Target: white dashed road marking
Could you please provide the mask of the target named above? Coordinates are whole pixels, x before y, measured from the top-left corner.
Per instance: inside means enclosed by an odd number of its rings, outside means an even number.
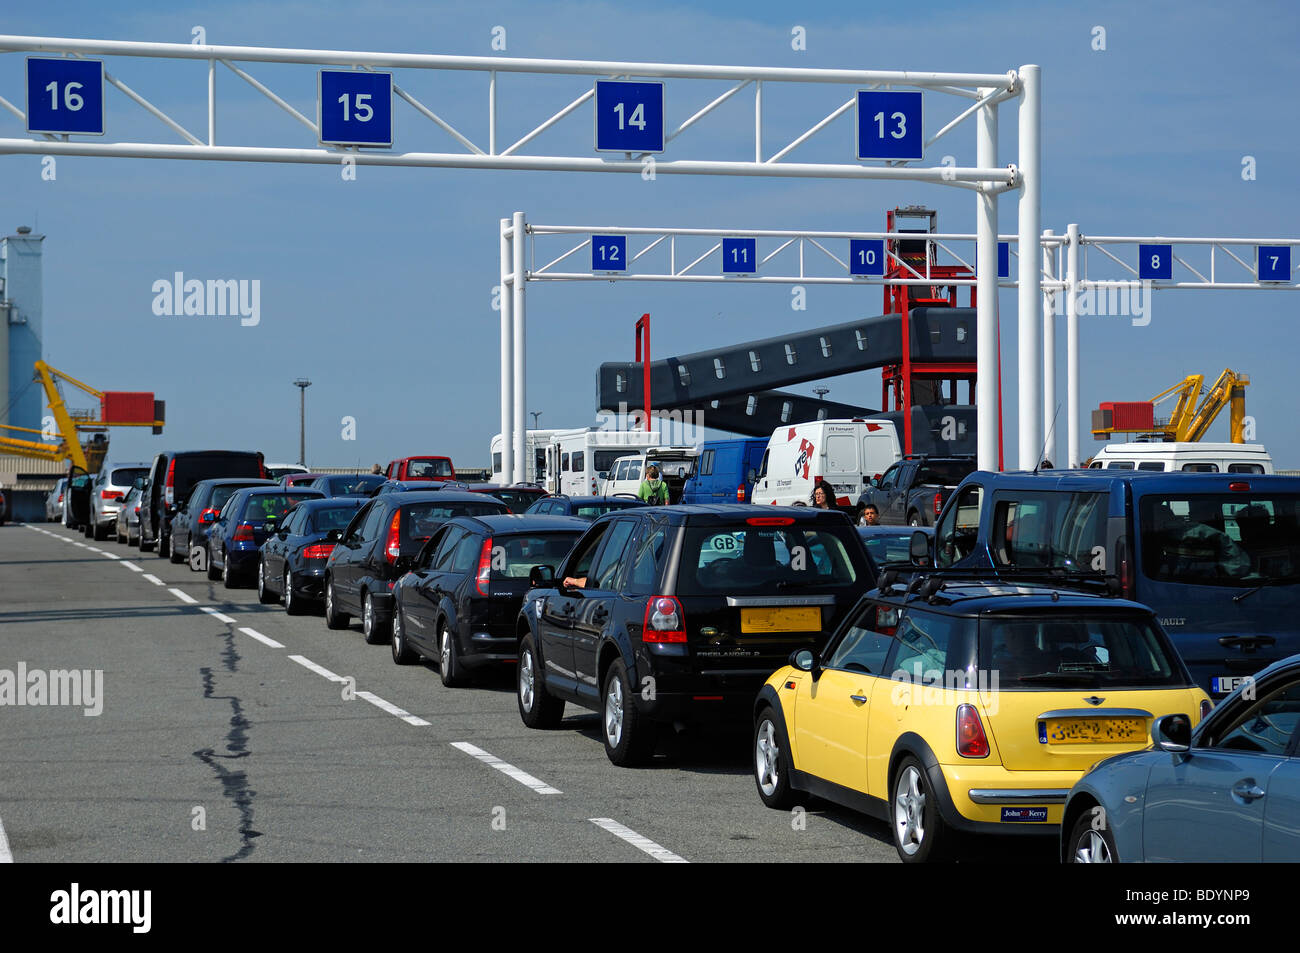
[[[590,822],[611,833],[653,857],[660,862],[671,863],[689,863],[685,859],[612,819],[608,818],[590,818]]]
[[[126,560],[125,560],[120,563],[130,570],[136,572],[143,572],[142,568],[134,563]]]
[[[145,579],[156,585],[162,586],[164,584],[161,579],[151,574],[145,573],[143,577]]]
[[[0,863],[13,863],[13,859],[2,822],[0,822]]]
[[[219,621],[228,624],[233,624],[236,620],[232,617],[221,612],[212,607],[206,606],[200,606],[200,611],[210,614]],[[178,590],[168,590],[175,593]]]
[[[272,648],[285,648],[283,644],[249,627],[241,627],[239,631],[260,642]]]
[[[290,655],[288,658],[319,675],[331,681],[340,682],[346,681],[343,677],[339,676],[301,655]]]
[[[409,724],[417,726],[429,726],[430,722],[413,715],[401,708],[367,691],[357,691],[356,696],[364,699],[384,711],[401,719]]]
[[[561,794],[562,792],[516,767],[499,759],[474,745],[466,742],[455,742],[450,745],[472,756],[540,794]]]
[[[167,591],[177,598],[188,604],[197,604],[198,600],[178,588],[169,588]],[[144,578],[150,578],[148,575]]]

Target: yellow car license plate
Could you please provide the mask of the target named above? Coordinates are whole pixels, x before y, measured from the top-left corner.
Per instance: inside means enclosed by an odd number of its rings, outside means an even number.
[[[1145,718],[1092,718],[1046,719],[1046,739],[1048,744],[1082,744],[1097,743],[1106,744],[1139,743],[1145,741],[1146,733]]]
[[[821,608],[813,607],[766,608],[741,608],[741,633],[810,632],[821,630]]]

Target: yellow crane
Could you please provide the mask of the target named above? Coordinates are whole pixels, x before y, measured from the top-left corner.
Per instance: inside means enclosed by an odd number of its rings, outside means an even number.
[[[59,438],[58,443],[0,436],[0,450],[24,456],[50,460],[68,460],[74,466],[88,473],[98,472],[107,453],[108,443],[106,431],[114,426],[151,426],[154,433],[160,433],[164,424],[164,408],[162,402],[154,401],[152,394],[131,394],[99,391],[42,361],[34,363],[35,379],[41,383]],[[96,399],[100,406],[98,412],[72,410],[66,404],[59,385],[62,380]],[[3,429],[46,436],[46,432],[7,424],[0,424]],[[83,446],[80,436],[82,432],[91,434]]]
[[[1107,439],[1114,433],[1140,433],[1161,435],[1166,441],[1192,442],[1201,440],[1225,406],[1230,408],[1230,442],[1244,443],[1245,391],[1250,382],[1249,377],[1225,368],[1207,392],[1204,386],[1204,374],[1190,374],[1177,384],[1159,393],[1148,402],[1152,409],[1147,425],[1094,426],[1092,432],[1099,439]],[[1154,418],[1154,405],[1171,398],[1176,398],[1171,414],[1166,420]]]

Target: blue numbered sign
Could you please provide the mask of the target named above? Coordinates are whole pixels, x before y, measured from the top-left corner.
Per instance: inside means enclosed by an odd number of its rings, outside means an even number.
[[[1173,265],[1172,244],[1138,244],[1138,278],[1144,280],[1172,280],[1172,269]]]
[[[1291,246],[1274,246],[1260,245],[1257,250],[1257,280],[1263,282],[1289,282],[1291,278]]]
[[[1009,242],[999,241],[998,246],[998,279],[1010,279],[1010,257]]]
[[[862,160],[921,160],[924,152],[922,103],[922,92],[878,91],[859,90],[857,94],[857,159]]]
[[[28,133],[104,135],[104,99],[101,61],[55,58],[28,57],[27,62],[27,129]]]
[[[662,153],[664,149],[664,84],[660,82],[639,82],[600,80],[595,83],[595,151],[642,153]]]
[[[626,248],[626,236],[600,235],[593,235],[591,243],[592,259],[592,272],[625,272],[627,267]]]
[[[321,143],[327,145],[387,147],[393,145],[392,115],[392,74],[342,70],[321,70],[320,74],[318,111]]]
[[[864,240],[854,240],[850,239],[850,274],[854,276],[873,277],[883,277],[885,273],[885,256],[884,241],[880,239]]]
[[[756,238],[722,238],[722,274],[730,275],[754,274],[757,268],[756,249]]]

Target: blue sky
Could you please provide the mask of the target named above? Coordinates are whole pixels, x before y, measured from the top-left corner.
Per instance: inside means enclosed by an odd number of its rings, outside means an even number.
[[[281,461],[298,456],[298,377],[309,377],[307,459],[321,465],[366,465],[413,453],[446,452],[460,465],[484,466],[498,422],[497,220],[521,209],[536,223],[880,230],[888,206],[922,203],[938,209],[943,231],[974,231],[974,198],[967,192],[920,184],[600,175],[361,167],[350,183],[334,167],[78,158],[59,158],[56,181],[42,181],[39,157],[0,157],[0,230],[31,223],[45,234],[45,359],[101,389],[153,390],[168,403],[165,435],[117,431],[115,459],[146,459],[164,447],[252,446]],[[1246,10],[1209,3],[965,4],[712,4],[707,11],[672,3],[131,3],[128,11],[103,4],[49,2],[8,12],[3,29],[12,34],[187,42],[196,24],[219,44],[489,55],[492,27],[506,26],[508,56],[762,65],[998,72],[1037,62],[1044,76],[1044,228],[1078,223],[1085,233],[1287,237],[1299,234],[1294,176],[1300,151],[1294,119],[1300,15],[1287,4],[1253,4]],[[543,427],[593,424],[597,364],[632,357],[635,317],[652,312],[656,357],[880,313],[879,289],[809,287],[806,311],[794,312],[785,287],[624,283],[530,284],[528,409],[541,411]],[[1279,466],[1300,467],[1300,428],[1292,393],[1295,297],[1289,293],[1170,291],[1157,296],[1148,327],[1113,317],[1084,319],[1081,332],[1084,453],[1091,451],[1086,414],[1102,400],[1144,400],[1195,371],[1213,377],[1226,365],[1252,376],[1246,407]],[[154,315],[152,282],[178,271],[189,277],[260,279],[262,321]],[[219,142],[311,147],[311,135],[228,72],[220,73]],[[205,69],[110,57],[108,69],[200,133],[205,129]],[[502,93],[501,138],[510,142],[585,88],[581,79],[507,77]],[[474,138],[486,140],[482,80],[399,77]],[[840,102],[840,88],[765,100],[769,150],[789,140]],[[699,156],[731,136],[752,136],[752,101],[741,95],[681,150]],[[1003,292],[1001,306],[1007,446],[1015,448],[1015,294]],[[110,137],[174,141],[167,129],[109,90]],[[309,114],[314,110],[315,68],[257,67],[251,71]],[[398,103],[399,148],[450,149],[431,126]],[[590,113],[582,109],[537,142],[589,154]],[[833,399],[877,404],[878,373],[828,381]],[[0,96],[23,102],[21,54],[0,57]],[[974,165],[974,130],[967,125],[937,149]],[[806,158],[831,157],[852,128],[846,116],[821,144],[810,143]],[[1015,107],[1003,108],[1000,159],[1014,162]],[[706,92],[669,101],[669,121],[680,121]],[[1001,231],[1015,232],[1015,194],[1000,199]],[[0,136],[23,136],[18,120],[0,112]],[[1058,329],[1060,402],[1064,403],[1064,321]],[[791,49],[791,27],[807,29],[807,50]],[[1093,27],[1106,28],[1106,51],[1091,49]],[[1257,179],[1242,181],[1245,155],[1256,157]],[[356,418],[355,440],[342,440],[344,417]],[[934,117],[955,107],[934,96]],[[1226,414],[1210,436],[1227,439]]]

